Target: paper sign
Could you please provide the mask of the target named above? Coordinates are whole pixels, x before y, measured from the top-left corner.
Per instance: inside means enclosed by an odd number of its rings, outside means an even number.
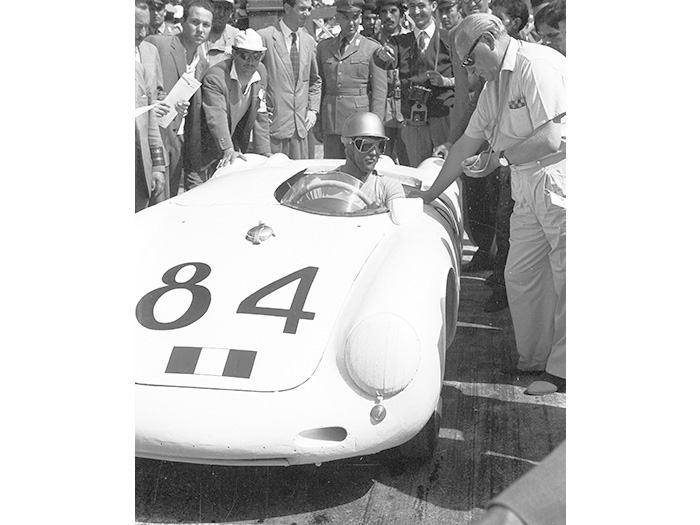
[[[174,119],[177,115],[175,104],[182,101],[188,101],[199,88],[202,84],[191,74],[185,73],[173,87],[164,100],[164,102],[170,106],[170,111],[165,115],[159,118],[158,122],[160,127],[167,127]]]
[[[156,104],[151,104],[153,105],[144,106],[135,108],[135,118],[145,113],[156,106]]]

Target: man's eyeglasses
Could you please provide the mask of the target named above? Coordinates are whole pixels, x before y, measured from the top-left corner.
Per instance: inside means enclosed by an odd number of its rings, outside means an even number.
[[[236,51],[239,55],[244,61],[255,60],[261,60],[263,53],[262,51],[251,51],[240,49],[236,49]]]
[[[465,68],[474,66],[475,61],[472,54],[476,46],[480,40],[484,35],[482,34],[476,39],[470,48],[464,59],[461,64]]]
[[[370,152],[374,147],[380,155],[384,153],[387,143],[387,139],[377,139],[361,137],[353,138],[353,143],[358,152],[362,153],[366,153]]]

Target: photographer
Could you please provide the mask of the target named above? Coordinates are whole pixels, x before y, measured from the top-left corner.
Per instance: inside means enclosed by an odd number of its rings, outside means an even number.
[[[430,157],[434,148],[447,141],[449,130],[449,115],[453,105],[454,93],[454,81],[450,56],[450,47],[448,31],[438,28],[434,18],[437,2],[425,0],[408,0],[408,12],[415,24],[413,32],[392,36],[388,42],[374,53],[374,61],[380,67],[387,70],[398,68],[401,87],[401,108],[404,119],[401,135],[408,153],[410,165],[415,168],[425,159]]]

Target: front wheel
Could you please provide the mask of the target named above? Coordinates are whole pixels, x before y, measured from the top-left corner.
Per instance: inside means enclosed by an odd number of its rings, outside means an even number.
[[[437,446],[441,420],[441,413],[442,399],[441,399],[432,416],[418,434],[417,434],[407,442],[398,447],[399,456],[406,459],[423,462],[431,458]]]

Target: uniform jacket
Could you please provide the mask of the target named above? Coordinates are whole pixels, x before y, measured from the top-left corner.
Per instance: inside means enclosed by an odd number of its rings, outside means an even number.
[[[205,166],[220,158],[223,150],[233,147],[244,154],[248,148],[252,129],[254,153],[270,155],[269,123],[265,100],[267,81],[267,71],[262,63],[258,68],[261,79],[253,83],[249,108],[239,121],[233,123],[231,116],[234,112],[235,107],[241,103],[237,78],[232,78],[231,71],[233,59],[229,58],[210,68],[206,73],[202,82],[204,115],[209,131],[203,154]]]
[[[137,152],[140,152],[140,159],[143,164],[144,171],[146,179],[146,187],[150,196],[152,181],[152,169],[151,148],[161,148],[162,150],[163,145],[157,123],[157,118],[152,110],[135,117],[135,136]],[[152,104],[154,99],[151,92],[145,73],[145,69],[142,63],[135,62],[135,107],[138,108]]]
[[[321,41],[318,45],[317,56],[319,70],[322,80],[322,98],[321,109],[322,131],[326,134],[341,134],[344,123],[352,115],[357,112],[371,111],[384,120],[387,91],[387,73],[373,62],[373,54],[380,47],[378,43],[357,33],[342,55],[340,54],[341,35]]]
[[[187,68],[186,52],[179,35],[173,36],[150,36],[145,39],[156,46],[161,60],[164,94],[167,95],[180,78]],[[191,99],[185,124],[184,143],[183,150],[185,171],[199,171],[202,166],[201,154],[202,148],[202,120],[201,109],[202,97],[201,88],[194,93]],[[200,82],[209,66],[201,46],[197,51],[200,60],[195,69],[195,78]],[[168,127],[163,129],[163,134],[174,140],[183,118],[178,114]]]
[[[408,94],[412,83],[421,85],[432,90],[428,105],[428,117],[441,117],[449,115],[453,105],[454,97],[454,88],[438,87],[431,85],[425,74],[429,70],[436,70],[442,75],[449,78],[454,76],[450,55],[450,42],[448,30],[436,28],[425,52],[421,53],[415,36],[413,32],[392,36],[387,44],[393,48],[396,59],[396,63],[384,62],[375,55],[374,59],[377,64],[384,69],[398,68],[401,85],[401,109],[405,119],[410,120],[412,102],[408,100]],[[436,52],[438,60],[435,68]],[[411,76],[419,78],[412,81]]]
[[[316,58],[316,42],[304,29],[298,31],[299,67],[299,77],[295,86],[294,82],[291,62],[279,21],[274,24],[258,31],[267,50],[263,59],[270,81],[267,87],[267,100],[268,110],[271,116],[270,135],[277,139],[289,139],[295,134],[304,139],[308,134],[305,124],[305,120],[308,109],[319,113],[321,94],[321,79]]]

